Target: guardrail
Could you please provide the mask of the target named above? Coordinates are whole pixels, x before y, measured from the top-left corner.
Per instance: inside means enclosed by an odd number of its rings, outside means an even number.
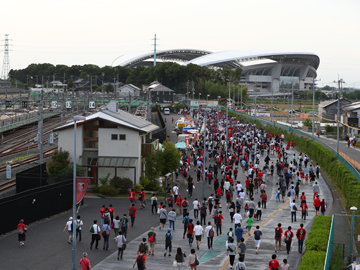
[[[346,166],[347,169],[356,177],[357,181],[359,181],[360,183],[360,173],[339,153],[339,154],[332,148],[328,145],[314,137],[308,134],[297,129],[296,129],[279,124],[275,122],[273,122],[259,118],[254,116],[248,115],[244,113],[240,113],[232,110],[228,110],[230,111],[237,114],[252,120],[255,120],[260,122],[265,125],[269,125],[277,127],[290,132],[293,132],[308,139],[312,140],[319,144],[328,150],[336,157],[337,161],[341,163]]]
[[[328,242],[326,255],[325,259],[324,270],[328,270],[330,269],[330,265],[333,251],[333,247],[334,229],[334,221],[335,219],[333,214],[332,219],[330,230]]]

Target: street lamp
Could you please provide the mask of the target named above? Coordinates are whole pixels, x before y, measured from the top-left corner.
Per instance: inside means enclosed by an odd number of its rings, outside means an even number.
[[[293,93],[294,85],[294,81],[292,81],[292,87],[291,100],[292,98],[291,108],[292,112],[291,113],[291,131],[293,127],[293,111],[294,113],[293,108]]]
[[[315,77],[313,77],[313,102],[312,106],[313,104],[312,108],[313,112],[312,119],[312,136],[314,140],[314,137],[314,114],[315,112],[314,111],[315,95],[315,81],[321,81],[320,80],[322,79],[316,80],[315,79]]]
[[[207,97],[207,101],[208,103],[208,98],[210,95],[208,93]]]
[[[351,233],[350,250],[350,263],[353,263],[353,239],[354,235],[353,237],[354,231],[354,221],[355,213],[357,210],[358,209],[354,206],[349,209],[352,211],[351,229]]]
[[[201,93],[199,93],[199,101],[200,99]]]
[[[217,126],[218,126],[219,112],[219,100],[221,97],[222,96],[218,96],[217,99],[218,99],[217,110],[217,118],[216,116]]]
[[[334,81],[334,83],[338,83],[338,98],[337,119],[337,157],[339,154],[339,133],[340,117],[340,105],[341,107],[340,99],[342,84],[342,83],[346,83],[342,80],[344,79],[339,79],[338,81]]]
[[[82,116],[74,116],[74,154],[73,163],[74,161],[73,168],[73,221],[71,222],[75,222],[77,218],[76,213],[76,135],[77,123],[78,121],[82,122],[82,121],[86,120],[86,118]],[[73,245],[72,256],[73,266],[73,270],[76,270],[76,233],[74,230],[73,237]],[[75,226],[72,227],[75,228]]]

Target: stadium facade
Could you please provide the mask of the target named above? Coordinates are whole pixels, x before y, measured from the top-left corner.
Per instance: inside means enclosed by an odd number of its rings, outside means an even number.
[[[256,51],[243,51],[239,50],[216,52],[188,49],[178,49],[174,50],[162,50],[156,52],[156,61],[169,61],[176,62],[183,65],[194,64],[215,69],[222,68],[236,69],[239,66],[242,70],[242,78],[241,82],[247,85],[250,92],[270,93],[273,88],[273,93],[286,92],[291,91],[293,83],[294,89],[309,90],[312,86],[313,81],[317,76],[317,72],[320,62],[319,58],[315,53],[297,52]],[[153,66],[154,52],[144,52],[140,53],[132,53],[121,56],[114,60],[112,66],[135,67],[139,65],[148,66]]]

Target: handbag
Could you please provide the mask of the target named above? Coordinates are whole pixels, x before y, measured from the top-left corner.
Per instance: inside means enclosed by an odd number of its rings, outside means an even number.
[[[160,208],[157,208],[157,214],[160,214]]]
[[[97,241],[101,240],[101,238],[100,234],[97,234],[96,236],[96,240],[99,240]]]
[[[126,244],[124,238],[124,236],[122,236],[123,245],[122,246],[122,250],[125,250],[126,248]]]
[[[199,265],[199,261],[197,257],[197,255],[195,255],[195,264],[198,265]]]
[[[175,259],[173,262],[173,267],[177,267],[177,261]]]

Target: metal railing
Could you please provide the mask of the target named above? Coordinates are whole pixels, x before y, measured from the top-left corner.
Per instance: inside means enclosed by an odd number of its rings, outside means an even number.
[[[335,219],[333,214],[332,219],[331,225],[328,242],[326,255],[325,259],[324,270],[328,270],[330,269],[330,265],[332,256],[333,248],[334,228],[334,221]]]

